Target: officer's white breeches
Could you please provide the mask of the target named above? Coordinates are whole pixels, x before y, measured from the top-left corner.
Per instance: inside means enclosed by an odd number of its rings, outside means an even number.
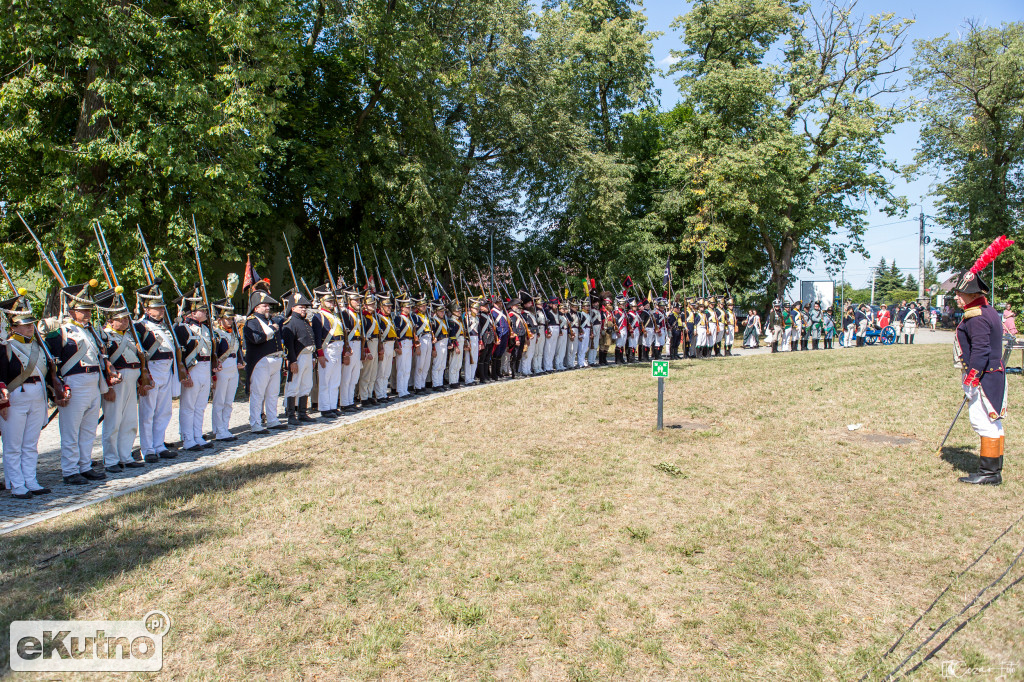
[[[341,340],[330,343],[324,350],[325,366],[320,366],[319,360],[317,361],[318,381],[318,409],[322,412],[334,410],[339,406],[342,371],[342,357],[344,349],[344,344]]]
[[[268,427],[279,424],[277,403],[280,391],[280,376],[282,361],[281,356],[267,356],[260,359],[255,366],[250,368],[249,395],[249,421],[250,427],[253,431],[262,429],[262,417],[265,413]]]
[[[122,382],[114,387],[116,397],[114,402],[102,401],[103,419],[101,433],[105,467],[133,461],[132,452],[138,431],[138,418],[139,406],[137,392],[137,382],[141,373],[141,369],[121,369]]]
[[[142,455],[155,454],[165,451],[164,441],[166,430],[172,417],[172,383],[177,381],[172,372],[172,359],[149,361],[148,368],[155,384],[139,401],[139,423],[140,445]]]
[[[100,373],[81,373],[65,377],[65,383],[72,389],[69,404],[59,409],[59,420],[61,443],[61,468],[63,476],[71,476],[92,469],[91,453],[94,444],[101,407],[100,386]]]
[[[313,380],[313,362],[312,351],[299,352],[295,362],[298,366],[298,371],[289,378],[285,384],[284,397],[289,398],[304,397],[308,396],[312,388]]]

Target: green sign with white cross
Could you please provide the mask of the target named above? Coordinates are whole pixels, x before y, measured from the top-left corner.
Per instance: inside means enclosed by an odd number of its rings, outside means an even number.
[[[657,378],[668,378],[669,374],[669,362],[666,360],[654,360],[652,363],[652,377]]]

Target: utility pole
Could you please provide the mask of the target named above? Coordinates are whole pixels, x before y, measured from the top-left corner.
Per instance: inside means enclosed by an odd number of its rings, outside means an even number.
[[[871,268],[872,279],[871,282],[871,296],[870,305],[872,306],[874,305],[875,287],[875,283],[876,275],[878,270],[877,266]]]
[[[839,313],[841,317],[845,310],[845,265],[841,271],[842,273],[841,278],[841,305]]]
[[[705,282],[706,284],[705,271],[705,247],[706,241],[701,241],[700,243],[702,248],[701,259],[702,287],[701,285],[701,297],[704,298],[707,296]]]
[[[919,219],[920,225],[919,248],[919,267],[918,290],[918,301],[920,305],[924,298],[925,260],[925,217],[923,213],[923,207],[922,205]]]

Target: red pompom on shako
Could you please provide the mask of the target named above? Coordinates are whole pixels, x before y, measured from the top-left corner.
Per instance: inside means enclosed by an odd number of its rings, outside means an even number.
[[[972,267],[959,275],[953,288],[954,291],[972,294],[985,294],[990,290],[979,274],[989,265],[1007,248],[1016,242],[1003,235],[994,240],[981,254]]]

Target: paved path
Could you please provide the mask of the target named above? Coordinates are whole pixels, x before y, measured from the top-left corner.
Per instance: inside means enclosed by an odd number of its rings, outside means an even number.
[[[476,385],[442,393],[430,393],[391,402],[332,420],[324,420],[259,437],[249,434],[247,403],[235,402],[230,428],[240,439],[229,443],[216,443],[215,448],[195,453],[181,451],[178,457],[108,476],[106,480],[83,486],[69,486],[63,484],[60,468],[58,423],[56,417],[44,430],[40,438],[39,483],[53,490],[51,494],[26,500],[17,500],[0,490],[0,535],[58,515],[232,460],[298,438],[333,429],[415,404],[480,387]],[[953,333],[948,331],[931,332],[926,330],[915,337],[915,343],[930,344],[952,344]],[[178,406],[175,400],[171,423],[166,432],[169,443],[178,436]],[[748,349],[737,347],[733,350],[739,358],[770,354],[770,348]],[[102,458],[98,429],[93,455],[94,462],[98,465]],[[210,413],[208,409],[205,419],[205,432],[211,432]],[[854,349],[843,349],[836,346],[836,352],[853,352]],[[876,346],[872,352],[885,352],[884,348]]]

